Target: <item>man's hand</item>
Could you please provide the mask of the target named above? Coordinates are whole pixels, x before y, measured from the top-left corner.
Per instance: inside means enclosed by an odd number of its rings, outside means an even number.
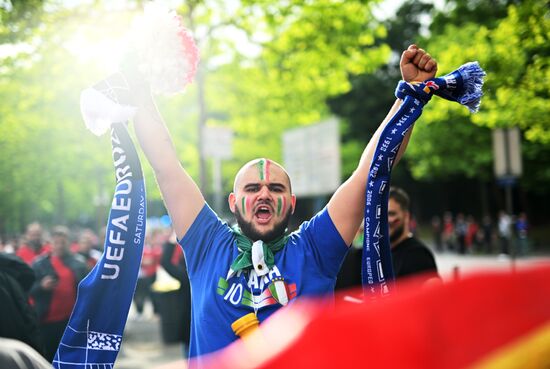
[[[47,275],[41,280],[40,284],[43,290],[50,290],[54,289],[57,284],[57,278],[51,275]]]
[[[400,62],[400,67],[403,80],[407,82],[417,81],[421,82],[434,77],[437,71],[437,62],[424,50],[413,44],[408,47],[402,54]]]

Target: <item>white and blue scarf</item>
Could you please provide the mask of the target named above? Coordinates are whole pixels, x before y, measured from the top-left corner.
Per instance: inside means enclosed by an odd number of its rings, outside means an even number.
[[[397,98],[404,100],[397,112],[389,119],[378,141],[369,172],[366,190],[366,200],[364,218],[364,236],[362,262],[362,281],[365,298],[371,298],[386,295],[390,293],[394,285],[394,276],[389,238],[388,219],[388,201],[392,167],[398,151],[407,132],[422,113],[423,106],[430,100],[433,94],[466,106],[473,113],[478,111],[482,94],[483,77],[486,75],[477,62],[472,62],[463,65],[457,70],[447,75],[422,82],[409,83],[402,81],[398,84],[395,94]]]
[[[111,129],[111,138],[116,182],[116,186],[106,231],[104,253],[95,267],[78,286],[77,299],[71,316],[53,361],[53,366],[58,369],[112,368],[121,347],[123,333],[136,284],[141,261],[145,233],[146,211],[146,198],[144,181],[138,155],[124,123],[114,123]]]

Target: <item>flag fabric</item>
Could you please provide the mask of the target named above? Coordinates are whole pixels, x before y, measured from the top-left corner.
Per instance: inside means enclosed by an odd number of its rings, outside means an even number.
[[[114,162],[116,185],[107,225],[103,255],[94,268],[78,286],[77,299],[71,316],[53,361],[53,366],[58,369],[77,369],[112,368],[121,346],[123,333],[136,284],[141,260],[145,235],[146,209],[146,198],[144,181],[138,155],[124,123],[114,123],[111,130],[112,153]]]
[[[314,301],[302,300],[278,312],[264,323],[248,340],[239,340],[224,350],[208,358],[209,368],[259,368],[263,369],[288,368],[358,368],[457,369],[548,369],[550,365],[550,263],[522,268],[514,272],[502,271],[481,271],[450,282],[440,283],[420,288],[414,279],[397,283],[395,293],[381,299],[352,303],[338,297],[336,306],[330,307]]]

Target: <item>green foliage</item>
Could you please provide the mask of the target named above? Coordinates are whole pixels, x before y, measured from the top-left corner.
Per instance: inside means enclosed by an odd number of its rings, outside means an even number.
[[[199,121],[205,116],[207,125],[223,125],[235,129],[234,158],[223,165],[224,190],[230,191],[235,172],[246,161],[262,155],[281,162],[281,134],[288,128],[315,123],[334,112],[344,118],[343,174],[352,172],[368,139],[392,103],[391,92],[399,78],[398,55],[410,41],[426,47],[439,60],[441,73],[451,71],[466,61],[478,60],[488,73],[480,114],[470,115],[465,108],[439,99],[430,103],[416,129],[405,158],[416,178],[432,179],[453,175],[491,179],[491,127],[518,126],[524,131],[525,186],[538,189],[543,180],[550,180],[550,173],[543,160],[550,148],[548,41],[548,11],[545,1],[449,1],[445,10],[435,15],[432,5],[407,0],[396,17],[380,23],[371,16],[371,7],[378,2],[354,0],[284,1],[242,0],[239,6],[223,0],[181,1],[178,11],[197,37],[204,79],[195,81],[183,95],[158,99],[159,107],[170,129],[184,167],[198,180],[201,155],[197,147]],[[106,1],[66,4],[56,1],[13,1],[11,9],[0,7],[0,40],[3,52],[0,59],[0,233],[19,231],[31,220],[103,225],[114,183],[108,136],[97,138],[86,130],[79,115],[79,91],[106,76],[110,66],[99,64],[90,49],[92,45],[120,37],[127,29],[132,16],[143,1],[130,1],[118,6]],[[159,202],[161,198],[149,166],[143,161],[149,199]],[[419,36],[425,14],[434,14],[431,38],[424,40]],[[205,101],[203,112],[198,101],[203,92]]]
[[[208,77],[208,105],[210,111],[225,112],[222,119],[209,119],[209,124],[230,125],[236,131],[235,158],[225,168],[230,179],[243,163],[255,157],[267,156],[277,161],[281,161],[281,135],[287,128],[318,122],[329,114],[325,102],[328,97],[350,90],[349,75],[372,71],[386,63],[389,57],[389,48],[384,45],[376,45],[375,40],[385,34],[385,29],[371,18],[369,5],[359,1],[327,1],[305,2],[294,1],[279,4],[275,2],[246,2],[242,14],[256,14],[256,27],[263,32],[263,52],[253,60],[236,56],[232,63],[222,66]],[[231,180],[227,180],[224,187],[229,191],[232,186]]]
[[[186,24],[195,30],[200,48],[205,84],[198,80],[181,96],[159,99],[159,106],[172,133],[181,161],[194,178],[198,178],[200,153],[197,147],[200,112],[197,102],[200,90],[205,92],[207,125],[230,125],[236,132],[235,159],[224,167],[225,189],[231,189],[231,180],[239,165],[254,157],[265,155],[281,161],[281,133],[289,127],[317,122],[329,113],[324,103],[327,97],[350,89],[348,75],[372,70],[385,63],[390,49],[374,41],[384,34],[384,29],[371,18],[369,1],[279,2],[243,2],[241,7],[232,7],[226,1],[212,0],[184,2],[178,9]],[[46,1],[43,8],[19,4],[10,10],[1,9],[3,42],[25,41],[23,48],[0,60],[0,154],[3,159],[0,163],[0,174],[4,179],[0,185],[0,233],[22,230],[26,223],[35,219],[51,224],[55,222],[102,224],[113,183],[108,137],[96,138],[85,129],[80,116],[78,98],[80,90],[107,76],[108,66],[98,64],[91,45],[123,35],[140,0],[116,6],[104,1],[67,6],[62,3]],[[161,199],[149,165],[144,165],[149,199],[153,201]],[[251,55],[244,42],[256,47],[257,52]],[[247,42],[242,41],[234,35],[245,35]]]
[[[42,14],[39,27],[31,29],[32,33],[28,38],[30,49],[2,59],[0,70],[0,154],[0,174],[3,179],[0,185],[0,231],[11,232],[22,230],[29,221],[38,220],[47,224],[77,222],[93,226],[98,212],[104,217],[104,203],[93,203],[103,197],[108,201],[113,189],[111,185],[113,176],[108,137],[96,138],[87,131],[83,124],[79,109],[79,94],[83,88],[98,80],[102,73],[96,65],[76,57],[71,47],[71,39],[86,27],[86,20],[96,23],[98,18],[92,21],[93,13],[87,20],[82,14],[88,10],[76,7],[70,10],[60,9]]]
[[[413,173],[417,178],[444,177],[450,174],[462,174],[468,177],[481,174],[483,178],[490,179],[492,171],[492,148],[488,128],[519,126],[524,134],[524,167],[537,168],[542,165],[536,162],[544,159],[540,156],[532,154],[547,152],[550,130],[550,106],[547,102],[550,84],[548,68],[549,56],[549,32],[548,11],[543,1],[524,1],[518,6],[512,5],[507,8],[507,16],[499,20],[489,20],[486,25],[462,20],[456,24],[446,24],[442,34],[431,38],[428,47],[432,55],[437,55],[441,73],[446,73],[467,61],[478,60],[487,73],[480,113],[473,115],[467,115],[464,108],[441,101],[432,102],[421,119],[427,123],[417,127],[408,153]],[[526,187],[536,188],[549,179],[547,171],[526,171],[527,179],[523,182]],[[449,134],[445,135],[438,125],[443,125],[449,129]],[[443,162],[452,163],[453,169],[446,168]],[[456,147],[455,142],[459,142],[463,149]],[[444,147],[438,147],[439,142],[445,142]]]
[[[44,0],[18,0],[12,1],[8,0],[0,3],[0,44],[12,42],[22,41],[32,36],[33,29],[40,23],[43,10],[43,6]]]

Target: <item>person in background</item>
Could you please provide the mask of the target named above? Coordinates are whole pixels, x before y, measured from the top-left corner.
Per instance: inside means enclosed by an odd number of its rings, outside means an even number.
[[[488,215],[484,215],[482,219],[481,229],[482,237],[481,236],[482,242],[482,251],[489,254],[493,253],[493,223],[491,217]]]
[[[466,250],[466,244],[467,224],[463,213],[458,213],[455,220],[455,230],[456,238],[458,249],[459,254],[465,254]]]
[[[158,307],[153,293],[151,288],[154,282],[155,282],[157,269],[160,264],[160,260],[162,252],[162,230],[154,229],[150,234],[149,232],[144,243],[143,254],[135,292],[133,301],[138,315],[138,319],[144,318],[145,301],[149,300],[153,306],[153,310],[155,314],[158,312]]]
[[[527,255],[529,250],[528,249],[528,232],[529,226],[526,213],[525,212],[521,212],[518,217],[516,221],[515,226],[517,238],[517,249],[519,255]]]
[[[28,299],[28,293],[35,280],[35,274],[31,267],[18,257],[16,255],[0,252],[0,337],[16,339],[27,344],[40,353],[43,353],[43,345],[36,314],[30,305]]]
[[[443,243],[446,251],[455,250],[455,228],[451,211],[446,211],[443,216]]]
[[[90,229],[84,229],[81,233],[78,239],[78,242],[74,244],[74,248],[72,248],[72,252],[77,253],[85,259],[88,270],[90,272],[97,263],[101,257],[101,253],[96,246],[98,242],[97,237],[94,232]]]
[[[504,211],[500,211],[498,221],[498,232],[500,241],[501,251],[500,249],[501,255],[509,255],[510,251],[510,246],[512,235],[512,220],[510,216]]]
[[[0,252],[2,252],[10,254],[15,254],[17,249],[20,242],[18,237],[10,237],[12,238],[7,238],[2,241],[0,241]]]
[[[340,290],[363,285],[362,284],[361,276],[363,243],[364,237],[364,224],[363,222],[358,230],[350,248],[349,249],[338,274],[335,286],[335,290]]]
[[[404,190],[396,187],[390,187],[388,207],[388,219],[390,243],[395,280],[397,280],[414,275],[422,274],[424,277],[418,277],[423,282],[435,278],[439,279],[435,259],[431,251],[422,242],[415,238],[410,229],[410,201],[408,196]],[[362,248],[351,246],[339,272],[335,289],[346,289],[357,286],[361,286]]]
[[[414,275],[423,282],[433,278],[439,278],[434,257],[431,251],[421,241],[414,237],[410,230],[410,201],[408,195],[403,189],[391,186],[389,195],[388,210],[389,235],[394,273],[396,280]]]
[[[28,225],[26,231],[24,240],[20,247],[17,249],[16,254],[24,261],[28,264],[31,265],[38,256],[48,253],[51,249],[51,245],[43,242],[43,231],[42,227],[39,222],[35,222]]]
[[[475,251],[473,250],[478,248],[478,242],[479,226],[473,215],[468,215],[466,218],[466,229],[467,229],[465,237],[465,241],[466,251],[471,254]]]
[[[434,215],[431,220],[431,228],[433,237],[433,241],[436,249],[439,252],[443,251],[442,230],[442,225],[440,217],[436,215]]]
[[[175,232],[172,232],[172,236],[164,243],[161,261],[161,265],[170,276],[178,280],[180,284],[179,288],[173,296],[175,297],[174,304],[169,310],[174,315],[170,317],[165,317],[161,313],[161,319],[171,319],[172,322],[177,325],[177,330],[172,338],[176,342],[182,342],[184,346],[184,356],[187,357],[190,340],[191,308],[191,299],[189,279],[185,260],[182,248],[177,243]]]
[[[36,280],[31,289],[30,294],[34,302],[34,307],[37,313],[44,342],[46,360],[52,361],[69,319],[75,302],[78,283],[85,277],[88,271],[85,261],[80,255],[71,253],[69,246],[69,230],[63,226],[55,226],[52,231],[52,247],[50,252],[37,258],[32,267],[36,275]]]

